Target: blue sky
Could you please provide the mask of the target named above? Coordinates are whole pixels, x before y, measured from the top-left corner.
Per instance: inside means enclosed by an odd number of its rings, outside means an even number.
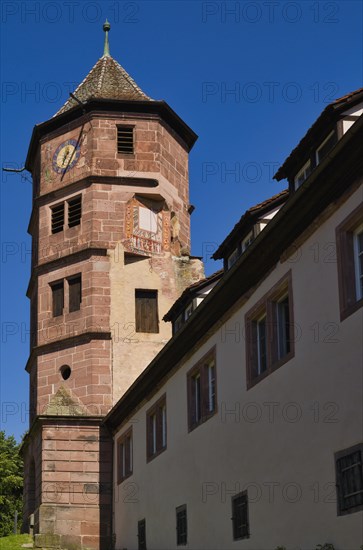
[[[265,1],[107,1],[3,1],[1,5],[1,87],[1,165],[21,168],[24,163],[33,126],[50,118],[66,100],[70,91],[83,79],[102,54],[104,40],[102,25],[107,16],[111,24],[110,39],[111,55],[120,62],[146,93],[155,99],[164,99],[200,136],[190,156],[190,186],[191,202],[196,208],[192,217],[192,254],[204,257],[207,275],[221,266],[209,257],[246,209],[283,189],[287,183],[272,180],[273,174],[327,104],[334,99],[362,86],[362,2],[346,0],[341,2],[305,0],[301,2]],[[2,342],[0,387],[1,393],[1,429],[19,438],[28,426],[28,376],[24,370],[29,350],[29,304],[25,295],[30,272],[30,241],[27,230],[31,207],[31,177],[1,173],[1,320]]]

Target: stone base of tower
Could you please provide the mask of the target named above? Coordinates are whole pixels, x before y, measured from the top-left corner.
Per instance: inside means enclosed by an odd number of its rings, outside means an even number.
[[[109,434],[101,425],[101,419],[81,418],[42,418],[37,420],[27,439],[24,451],[26,465],[29,465],[29,473],[34,464],[33,486],[28,493],[36,496],[32,503],[25,503],[25,511],[24,525],[29,524],[29,518],[33,513],[34,521],[34,540],[36,548],[59,548],[73,550],[80,549],[109,550],[112,545],[111,509],[112,499],[112,444]]]

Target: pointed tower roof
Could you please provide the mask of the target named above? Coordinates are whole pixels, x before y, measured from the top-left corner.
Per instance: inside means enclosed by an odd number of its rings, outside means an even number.
[[[105,32],[104,54],[97,62],[72,95],[76,97],[80,102],[85,103],[92,99],[100,99],[123,100],[127,101],[132,100],[139,100],[151,101],[150,97],[146,95],[126,71],[116,60],[112,58],[109,52],[108,32],[110,29],[110,25],[106,19],[103,29]],[[57,116],[77,106],[78,102],[74,97],[70,97],[58,112],[53,116]]]

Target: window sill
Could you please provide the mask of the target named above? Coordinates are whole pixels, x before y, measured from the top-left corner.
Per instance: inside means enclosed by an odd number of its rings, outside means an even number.
[[[131,472],[127,474],[123,477],[119,479],[118,478],[117,485],[121,485],[123,482],[124,481],[129,478],[133,475],[133,474],[132,470]]]
[[[218,413],[218,409],[216,406],[216,409],[212,412],[207,415],[206,415],[197,423],[188,425],[188,433],[192,432],[193,431],[197,428],[202,425],[206,422],[211,418],[216,415],[217,411]]]
[[[251,389],[252,388],[257,384],[269,376],[294,357],[294,350],[292,350],[282,358],[280,359],[276,362],[267,370],[263,373],[257,377],[251,380],[248,380],[247,385],[247,390]]]
[[[164,447],[155,453],[147,456],[147,463],[151,462],[151,461],[157,457],[165,451],[166,451],[167,447],[166,445],[165,447]]]
[[[363,298],[361,298],[361,299],[350,305],[341,309],[340,314],[340,320],[341,322],[358,310],[363,306]]]

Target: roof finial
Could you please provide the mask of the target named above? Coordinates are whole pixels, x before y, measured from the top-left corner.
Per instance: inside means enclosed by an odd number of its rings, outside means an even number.
[[[106,17],[106,20],[103,26],[103,31],[104,29],[105,34],[104,51],[103,56],[107,56],[108,57],[110,56],[109,43],[108,37],[108,33],[111,27]]]

